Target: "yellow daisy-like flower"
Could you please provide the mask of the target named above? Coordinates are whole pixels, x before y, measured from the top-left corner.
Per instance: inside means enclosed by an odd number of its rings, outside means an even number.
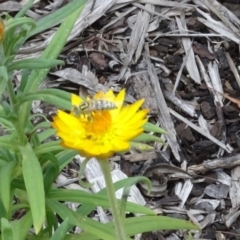
[[[0,18],[0,42],[3,38],[4,30],[4,25],[2,20]]]
[[[107,101],[112,103],[117,107],[113,109],[95,110],[88,113],[82,113],[78,115],[73,111],[69,114],[59,110],[57,116],[54,116],[52,126],[57,130],[57,134],[62,140],[62,146],[69,148],[74,149],[79,151],[80,155],[88,157],[95,157],[99,159],[107,158],[120,151],[125,151],[129,149],[130,145],[129,141],[140,135],[143,131],[143,126],[147,120],[146,116],[149,111],[146,109],[138,111],[144,101],[143,99],[136,102],[130,105],[123,106],[125,94],[125,90],[122,90],[116,97],[111,89],[106,93],[100,92],[95,94],[92,101],[102,100],[102,101]],[[78,106],[84,101],[79,96],[72,94],[72,106]]]

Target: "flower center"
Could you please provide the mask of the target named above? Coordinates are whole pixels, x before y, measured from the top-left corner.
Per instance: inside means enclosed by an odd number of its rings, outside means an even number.
[[[112,122],[111,116],[109,112],[110,111],[105,110],[103,111],[95,111],[83,116],[83,118],[82,118],[85,124],[84,126],[86,133],[88,139],[92,138],[96,139],[103,136],[105,134],[106,134],[111,126]]]

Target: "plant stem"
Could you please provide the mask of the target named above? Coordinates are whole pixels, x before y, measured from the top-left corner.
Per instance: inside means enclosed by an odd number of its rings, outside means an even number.
[[[8,78],[7,86],[8,94],[10,103],[13,108],[16,102],[16,97],[14,91],[12,80],[11,77],[9,80]]]
[[[121,217],[119,207],[115,194],[115,192],[112,180],[110,167],[108,159],[103,159],[105,160],[98,160],[99,163],[101,167],[104,177],[107,191],[111,209],[113,217],[113,220],[117,237],[117,240],[125,240],[127,239],[124,228],[124,224]]]
[[[11,109],[18,117],[19,112],[17,107],[16,106],[16,96],[14,90],[13,84],[11,78],[8,81],[7,85],[7,89],[10,103],[11,107]],[[17,118],[16,118],[13,123],[15,127],[16,133],[17,133],[20,145],[24,145],[26,142],[26,141],[23,128],[25,127],[23,126],[21,126]]]

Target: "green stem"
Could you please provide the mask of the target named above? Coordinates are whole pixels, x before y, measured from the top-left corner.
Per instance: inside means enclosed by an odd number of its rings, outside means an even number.
[[[16,132],[18,137],[18,141],[21,146],[24,146],[26,143],[26,137],[24,133],[24,130],[20,123],[15,121],[14,124]]]
[[[13,85],[11,79],[9,79],[7,85],[8,94],[11,107],[12,107],[12,111],[18,116],[19,112],[17,107],[16,106],[16,96],[15,94]],[[19,123],[18,119],[15,119],[13,123],[15,127],[16,132],[18,136],[19,142],[22,145],[24,145],[26,141],[25,140],[24,130],[20,123]]]
[[[117,240],[126,240],[127,238],[124,228],[124,224],[121,217],[118,203],[116,197],[111,175],[111,171],[109,163],[110,162],[106,159],[102,160],[100,160],[98,161],[101,167],[104,177],[109,200],[110,201],[110,205],[113,217],[113,220],[117,237]]]
[[[13,85],[12,83],[12,79],[8,79],[7,86],[7,88],[9,96],[9,100],[12,107],[15,105],[16,101],[16,97],[14,91]]]

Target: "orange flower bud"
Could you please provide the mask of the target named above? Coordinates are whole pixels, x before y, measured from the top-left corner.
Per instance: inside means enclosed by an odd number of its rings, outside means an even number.
[[[3,38],[4,30],[4,25],[2,20],[0,18],[0,42]]]

